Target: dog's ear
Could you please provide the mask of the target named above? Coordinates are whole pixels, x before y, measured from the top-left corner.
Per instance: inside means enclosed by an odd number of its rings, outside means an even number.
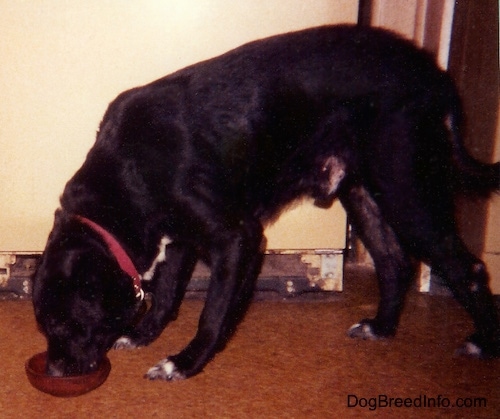
[[[59,208],[55,213],[54,227],[51,233],[39,266],[39,271],[36,275],[37,279],[47,284],[49,288],[54,288],[55,292],[59,292],[58,287],[73,293],[91,296],[93,292],[98,299],[100,295],[106,298],[114,293],[118,298],[135,299],[132,282],[129,276],[122,271],[115,258],[101,238],[67,212]]]
[[[66,251],[63,258],[61,258],[61,264],[60,268],[62,273],[62,277],[69,282],[68,287],[72,288],[80,297],[86,300],[94,300],[102,298],[102,282],[106,280],[105,273],[107,265],[109,265],[102,255],[98,255],[98,252],[91,249],[83,249],[73,249]]]
[[[64,253],[64,257],[61,261],[61,274],[71,283],[67,286],[82,299],[90,301],[100,301],[106,306],[113,305],[113,300],[126,301],[135,301],[135,296],[132,283],[128,275],[124,273],[118,265],[115,259],[98,247],[88,245],[80,248],[68,250]],[[114,307],[106,307],[112,310]]]

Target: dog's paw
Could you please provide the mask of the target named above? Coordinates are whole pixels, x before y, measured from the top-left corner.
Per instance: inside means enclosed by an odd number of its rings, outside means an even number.
[[[357,323],[350,327],[347,332],[348,336],[352,338],[356,338],[366,340],[376,340],[380,338],[374,333],[372,326],[368,323],[362,322],[361,323]]]
[[[500,338],[492,339],[490,340],[482,339],[476,335],[471,335],[462,346],[455,351],[455,356],[464,356],[472,358],[485,359],[500,358]]]
[[[475,358],[483,358],[483,352],[481,348],[477,345],[472,342],[466,341],[464,344],[455,351],[455,356],[465,356]]]
[[[394,337],[396,331],[395,327],[390,328],[390,327],[381,326],[375,319],[364,319],[355,324],[348,329],[347,335],[352,338],[367,340],[376,340],[389,338]]]
[[[178,370],[174,362],[168,358],[162,360],[153,367],[148,370],[144,377],[150,380],[155,380],[176,381],[185,379],[186,377],[183,373]]]
[[[121,336],[114,344],[112,348],[116,350],[133,349],[141,347],[135,343],[130,337],[126,336]]]

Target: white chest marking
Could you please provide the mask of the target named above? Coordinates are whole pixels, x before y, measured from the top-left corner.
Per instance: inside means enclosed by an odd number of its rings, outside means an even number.
[[[166,258],[166,248],[168,244],[172,243],[172,240],[166,236],[163,236],[158,246],[158,253],[156,257],[153,261],[149,269],[142,275],[141,279],[146,281],[150,281],[153,277],[158,263],[164,262]]]

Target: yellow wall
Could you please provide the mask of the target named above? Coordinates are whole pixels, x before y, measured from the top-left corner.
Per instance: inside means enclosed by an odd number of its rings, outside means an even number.
[[[87,152],[94,142],[95,132],[108,103],[121,91],[148,82],[187,65],[218,54],[247,41],[277,33],[323,24],[356,20],[358,4],[353,0],[253,0],[249,1],[217,0],[90,0],[81,1],[50,0],[13,1],[0,0],[0,145],[0,189],[2,196],[0,203],[0,251],[41,251],[52,223],[52,217],[65,183],[82,163]],[[294,212],[288,225],[277,225],[269,238],[270,248],[344,247],[345,214],[337,207],[329,212],[305,208],[305,223],[300,209]]]

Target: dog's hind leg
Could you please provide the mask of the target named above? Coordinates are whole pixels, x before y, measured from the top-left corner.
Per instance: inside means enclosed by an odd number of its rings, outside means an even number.
[[[500,356],[500,328],[497,311],[488,284],[488,276],[484,263],[469,252],[458,235],[454,218],[453,189],[451,183],[449,150],[446,146],[446,132],[441,121],[418,110],[397,114],[381,128],[379,140],[371,143],[373,148],[369,162],[368,174],[372,189],[376,191],[373,196],[385,220],[392,228],[402,247],[412,256],[429,264],[434,271],[441,275],[457,299],[470,314],[477,332],[470,337],[465,349],[472,355],[485,356]]]
[[[411,260],[403,250],[394,232],[381,215],[379,208],[367,190],[362,186],[355,186],[341,193],[339,197],[357,233],[367,248],[374,261],[378,278],[380,293],[380,301],[377,313],[374,319],[365,319],[354,325],[349,329],[348,336],[366,339],[372,339],[393,336],[396,332],[405,295],[415,274],[414,267]]]
[[[158,337],[171,320],[175,320],[187,286],[197,260],[196,252],[191,246],[179,243],[171,243],[165,249],[165,258],[157,267],[150,284],[145,286],[151,297],[151,307],[139,323],[124,336],[119,339],[114,345],[115,349],[124,349],[148,345]]]
[[[476,331],[461,349],[461,353],[481,357],[495,357],[500,356],[500,327],[497,310],[488,283],[489,279],[486,268],[483,262],[469,252],[455,230],[452,224],[445,226],[424,221],[431,218],[430,213],[414,201],[400,204],[413,209],[405,215],[413,214],[411,220],[403,217],[401,210],[399,214],[398,223],[402,227],[398,231],[398,237],[415,256],[429,264],[433,270],[443,278],[457,300],[466,310],[473,320]]]
[[[179,354],[164,359],[147,372],[146,377],[150,379],[177,380],[187,378],[200,372],[204,367],[224,345],[233,332],[238,322],[243,316],[251,296],[256,279],[261,266],[262,254],[260,249],[262,240],[262,227],[258,221],[247,220],[230,229],[224,229],[220,224],[210,243],[210,255],[211,279],[204,308],[199,321],[198,330],[193,340]]]
[[[440,241],[425,244],[431,267],[443,278],[455,297],[462,305],[472,318],[475,328],[475,333],[468,338],[466,342],[459,350],[459,354],[486,358],[491,357],[500,357],[500,326],[497,309],[492,295],[488,285],[489,277],[484,263],[468,251],[457,234],[442,237]]]
[[[486,358],[500,356],[500,326],[497,309],[492,295],[488,285],[489,277],[484,263],[469,251],[455,231],[437,231],[425,235],[417,228],[408,228],[400,233],[400,237],[411,242],[414,251],[423,260],[430,264],[431,268],[443,279],[452,292],[457,301],[462,305],[471,317],[475,327],[475,333],[468,338],[466,342],[459,350],[460,354]]]

